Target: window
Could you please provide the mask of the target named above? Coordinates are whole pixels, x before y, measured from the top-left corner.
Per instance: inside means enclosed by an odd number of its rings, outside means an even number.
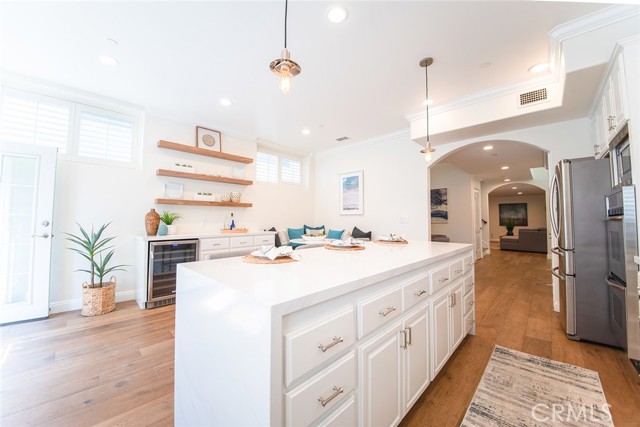
[[[281,182],[291,184],[301,184],[301,161],[282,157],[280,159],[277,155],[257,152],[256,180],[259,181],[273,183]]]
[[[82,104],[10,88],[3,87],[0,105],[0,136],[3,140],[55,147],[64,159],[86,162],[122,166],[133,166],[135,162],[135,149],[137,138],[138,116],[89,106]]]

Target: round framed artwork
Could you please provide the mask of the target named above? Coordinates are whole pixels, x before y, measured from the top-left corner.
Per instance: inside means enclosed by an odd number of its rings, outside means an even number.
[[[196,128],[196,147],[204,149],[214,151],[221,152],[221,133],[218,131],[198,126]]]

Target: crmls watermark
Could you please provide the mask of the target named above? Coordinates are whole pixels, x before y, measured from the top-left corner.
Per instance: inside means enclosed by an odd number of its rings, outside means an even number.
[[[546,422],[550,420],[554,422],[559,421],[597,421],[612,422],[610,410],[611,405],[607,404],[600,406],[593,404],[590,405],[575,403],[552,404],[538,403],[532,407],[531,414],[533,419],[538,422]]]

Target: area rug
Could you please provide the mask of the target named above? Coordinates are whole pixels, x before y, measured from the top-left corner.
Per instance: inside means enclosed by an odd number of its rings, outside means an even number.
[[[597,372],[502,347],[496,346],[461,425],[466,427],[483,426],[613,426],[612,420]]]

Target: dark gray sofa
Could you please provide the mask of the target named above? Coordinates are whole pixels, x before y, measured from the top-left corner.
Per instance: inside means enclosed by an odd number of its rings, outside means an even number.
[[[512,236],[502,236],[500,240],[500,249],[504,250],[525,251],[530,252],[547,253],[547,232],[546,228],[537,228],[535,229],[520,229],[518,232],[518,237],[516,238]]]

